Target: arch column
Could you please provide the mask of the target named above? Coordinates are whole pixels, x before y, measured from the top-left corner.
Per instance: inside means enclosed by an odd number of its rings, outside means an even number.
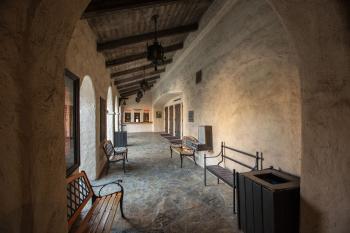
[[[0,165],[0,179],[2,207],[0,209],[0,232],[34,232],[38,233],[51,232],[67,232],[65,171],[63,118],[64,114],[64,80],[63,76],[65,55],[66,49],[76,22],[87,5],[87,0],[73,2],[68,0],[59,1],[47,0],[35,2],[19,0],[5,0],[0,2],[0,36],[3,50],[1,54],[0,63],[1,76],[0,87],[2,98],[0,105],[1,116],[0,139],[2,154],[2,161]]]
[[[350,177],[348,173],[350,162],[349,152],[350,148],[349,140],[350,136],[350,52],[349,12],[348,14],[349,4],[344,1],[333,1],[329,0],[315,1],[290,1],[268,0],[276,11],[290,36],[291,41],[294,45],[299,56],[299,66],[302,90],[302,151],[301,184],[301,233],[313,232],[322,233],[340,233],[347,232],[350,213]]]
[[[96,160],[97,155],[96,140],[96,109],[95,92],[93,84],[91,79],[89,76],[85,76],[82,82],[80,89],[80,152],[81,162],[79,170],[85,170],[90,180],[91,179],[96,179],[98,175],[97,173]]]
[[[109,86],[107,94],[107,140],[111,140],[113,144],[114,134],[114,112],[113,99],[112,88],[113,87]]]

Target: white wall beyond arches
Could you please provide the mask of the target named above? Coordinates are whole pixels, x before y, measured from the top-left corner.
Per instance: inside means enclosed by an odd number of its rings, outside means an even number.
[[[84,76],[80,89],[80,157],[81,159],[80,170],[84,170],[88,174],[89,178],[94,179],[97,177],[96,170],[96,109],[95,92],[93,84],[91,78],[88,76]]]
[[[112,88],[113,87],[109,86],[107,94],[107,140],[111,140],[113,143],[114,121],[114,112],[113,101],[112,92]]]

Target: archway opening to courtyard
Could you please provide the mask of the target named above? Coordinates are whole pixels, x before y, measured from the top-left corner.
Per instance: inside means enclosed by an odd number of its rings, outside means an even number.
[[[96,171],[96,158],[97,154],[96,141],[96,100],[94,87],[91,79],[87,74],[83,79],[80,89],[80,159],[81,163],[79,169],[86,171],[90,179],[96,179],[97,176]]]

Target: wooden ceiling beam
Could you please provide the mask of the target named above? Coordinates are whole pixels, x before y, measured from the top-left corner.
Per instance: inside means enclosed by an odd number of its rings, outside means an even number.
[[[125,93],[121,94],[121,97],[127,97],[132,95],[137,94],[138,90],[134,90],[136,91],[132,91]]]
[[[154,32],[150,32],[150,33],[141,34],[133,36],[118,39],[102,43],[98,43],[97,46],[97,51],[101,52],[102,51],[113,49],[123,46],[137,43],[146,41],[151,40],[154,38]],[[198,30],[198,23],[193,23],[195,24],[191,24],[177,27],[161,30],[157,33],[158,38],[176,35],[179,34],[187,33],[192,32]]]
[[[132,82],[138,80],[142,80],[150,76],[152,76],[163,73],[164,71],[165,73],[165,69],[158,69],[160,70],[150,72],[146,74],[142,74],[134,76],[127,78],[116,80],[115,79],[115,83],[120,84],[126,83],[128,82]]]
[[[143,80],[141,79],[137,80],[136,80],[132,82],[125,84],[118,84],[115,82],[113,83],[117,86],[118,90],[120,88],[124,88],[126,86],[131,85],[135,85],[135,84],[140,82],[141,81]],[[144,79],[148,82],[153,81],[158,79],[161,77],[158,75],[156,76],[155,76],[148,78]]]
[[[147,52],[142,52],[144,53],[135,54],[119,58],[107,61],[106,62],[106,67],[110,67],[128,63],[131,62],[147,58]],[[165,47],[164,48],[164,52],[167,53],[179,50],[183,48],[183,42],[175,44]]]
[[[120,91],[118,92],[122,95],[124,93],[126,93],[132,91],[139,90],[142,88],[138,87],[130,87],[132,88],[128,88]],[[153,87],[153,85],[149,85],[149,87]]]
[[[133,68],[130,69],[117,72],[111,74],[111,78],[117,78],[126,75],[141,71],[144,71],[155,67],[154,66],[151,62],[151,64],[141,66]],[[167,59],[166,61],[165,59],[164,65],[170,64],[172,61],[172,59]]]
[[[102,0],[98,1],[91,1],[91,2],[86,9],[81,18],[90,18],[102,16],[112,14],[122,10],[139,9],[141,8],[152,7],[173,3],[179,2],[181,0],[117,0]]]
[[[138,87],[138,88],[142,87],[140,86],[140,82],[137,82],[137,83],[127,84],[118,89],[119,92],[123,92],[125,89],[134,88]],[[155,80],[151,81],[148,81],[149,86],[150,85],[155,83],[157,81]]]

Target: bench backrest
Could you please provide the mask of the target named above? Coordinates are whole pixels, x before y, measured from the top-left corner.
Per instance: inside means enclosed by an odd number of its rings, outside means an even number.
[[[257,170],[262,169],[262,163],[263,159],[262,157],[262,153],[256,152],[256,155],[248,153],[241,150],[236,149],[229,146],[226,146],[224,142],[222,142],[221,145],[221,151],[220,153],[222,157],[221,161],[217,164],[219,165],[224,162],[225,159],[227,159],[243,167],[253,170]],[[246,163],[230,157],[226,155],[226,150],[232,151],[237,153],[239,155],[247,157],[254,159],[254,163],[253,165],[249,164]],[[260,165],[260,169],[259,166]]]
[[[114,155],[114,147],[111,141],[110,140],[106,140],[103,145],[103,149],[107,158],[108,161],[109,159],[109,157]]]
[[[67,213],[68,225],[70,229],[71,227],[77,218],[80,214],[82,210],[88,202],[94,195],[91,185],[84,171],[82,171],[78,173],[71,176],[66,179],[67,189]]]

